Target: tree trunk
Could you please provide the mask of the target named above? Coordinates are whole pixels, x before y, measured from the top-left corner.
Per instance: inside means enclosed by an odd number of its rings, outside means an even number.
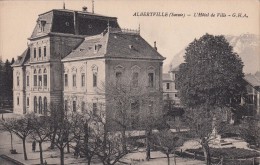
[[[176,155],[174,150],[174,165],[177,165],[176,160]]]
[[[170,159],[169,154],[166,154],[167,158],[168,165],[170,165]]]
[[[23,143],[23,148],[24,156],[24,160],[28,160],[26,150],[25,140],[27,139],[24,138],[22,139]]]
[[[203,144],[205,145],[202,145],[203,150],[206,163],[206,165],[211,165],[211,160],[209,148],[208,144]]]
[[[150,140],[151,130],[149,129],[150,130],[146,130],[145,134],[146,132],[146,160],[149,161],[151,157],[150,154]]]
[[[67,144],[67,153],[70,153],[69,141]]]
[[[11,138],[11,150],[13,150],[13,139],[12,132],[10,132]]]
[[[123,152],[126,153],[127,153],[127,149],[126,140],[126,130],[127,129],[123,128],[122,133],[122,138],[123,148]]]
[[[64,148],[62,146],[60,149],[60,165],[64,165]]]
[[[88,165],[91,165],[91,158],[88,158],[88,163],[87,161]]]
[[[42,146],[42,142],[39,142],[40,156],[40,163],[43,164],[43,155]]]
[[[54,127],[54,131],[52,136],[50,148],[53,149],[54,149],[54,143],[57,129],[55,128]]]

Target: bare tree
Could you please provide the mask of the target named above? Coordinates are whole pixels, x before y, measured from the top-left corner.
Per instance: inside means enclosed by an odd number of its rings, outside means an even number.
[[[76,113],[71,112],[69,113],[65,113],[64,110],[63,106],[61,106],[53,104],[50,109],[51,111],[50,120],[49,120],[51,125],[52,131],[53,131],[49,138],[52,142],[60,151],[60,164],[64,165],[64,148],[69,145],[69,143],[73,141],[75,138],[74,133],[78,131],[79,125],[81,124],[77,118],[77,117]]]
[[[164,129],[166,130],[161,130],[156,134],[153,137],[153,145],[159,149],[159,150],[165,154],[166,154],[167,158],[168,165],[170,165],[170,154],[174,154],[174,159],[175,165],[176,165],[175,152],[177,147],[183,145],[184,141],[183,137],[182,137],[179,135],[173,134],[170,130]]]
[[[43,154],[42,143],[49,140],[50,135],[53,133],[50,126],[51,126],[50,123],[49,118],[46,116],[37,116],[34,114],[33,113],[30,117],[32,130],[31,137],[31,138],[39,143],[40,155],[40,163],[43,164]]]
[[[23,145],[24,160],[28,160],[27,155],[25,141],[26,143],[26,139],[32,132],[32,130],[30,120],[30,114],[29,116],[28,114],[24,116],[19,118],[15,118],[5,119],[4,124],[7,129],[8,126],[8,130],[14,133],[18,138],[22,139]]]

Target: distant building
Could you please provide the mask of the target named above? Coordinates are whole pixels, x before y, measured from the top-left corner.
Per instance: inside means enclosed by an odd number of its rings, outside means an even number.
[[[96,90],[101,88],[103,84],[108,87],[109,83],[115,83],[120,79],[129,79],[128,84],[139,85],[151,92],[158,91],[161,93],[156,97],[151,97],[152,104],[149,104],[149,112],[147,105],[140,105],[134,109],[140,112],[157,114],[158,110],[153,105],[159,104],[160,98],[162,101],[162,65],[165,58],[160,55],[155,48],[151,46],[140,36],[139,31],[125,31],[118,26],[117,18],[104,16],[87,12],[86,10],[80,11],[64,10],[52,10],[39,15],[36,25],[30,38],[30,42],[29,46],[24,52],[13,64],[14,86],[13,90],[14,96],[14,112],[24,114],[24,113],[33,112],[41,114],[46,114],[47,108],[50,102],[58,104],[63,104],[66,110],[77,111],[85,108],[87,105],[91,105],[94,114],[99,109],[109,109],[104,98],[101,99],[100,93]]]
[[[249,74],[245,75],[245,79],[247,83],[246,90],[247,88],[247,92],[246,97],[245,95],[243,100],[242,98],[242,104],[246,104],[249,109],[249,110],[251,113],[251,115],[260,114],[260,72],[256,72],[255,74]]]
[[[178,95],[178,90],[175,83],[175,80],[179,70],[179,66],[175,68],[174,68],[167,73],[164,73],[163,76],[163,99],[168,101],[172,101],[172,104],[175,106],[180,106],[180,99]]]

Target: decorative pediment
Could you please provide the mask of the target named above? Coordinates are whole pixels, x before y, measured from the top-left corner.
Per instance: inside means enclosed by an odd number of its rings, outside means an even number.
[[[132,67],[131,66],[132,73],[136,73],[135,72],[139,73],[141,70],[141,68],[139,66],[135,65]]]
[[[118,65],[114,67],[115,72],[123,72],[125,68],[123,66],[119,65]]]
[[[96,65],[92,65],[91,69],[92,67],[92,71],[93,73],[97,73],[98,71],[98,67]]]
[[[76,73],[77,72],[77,68],[76,67],[72,67],[71,71],[72,69],[72,72]]]
[[[155,71],[155,67],[151,66],[150,65],[147,69],[148,71],[153,72]]]

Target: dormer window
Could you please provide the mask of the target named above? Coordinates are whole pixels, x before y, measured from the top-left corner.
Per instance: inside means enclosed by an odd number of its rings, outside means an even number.
[[[99,52],[99,49],[103,46],[100,44],[96,44],[94,48],[94,49],[95,54],[98,50]]]
[[[44,32],[44,30],[46,22],[45,20],[40,20],[38,23],[38,31],[40,32]]]

